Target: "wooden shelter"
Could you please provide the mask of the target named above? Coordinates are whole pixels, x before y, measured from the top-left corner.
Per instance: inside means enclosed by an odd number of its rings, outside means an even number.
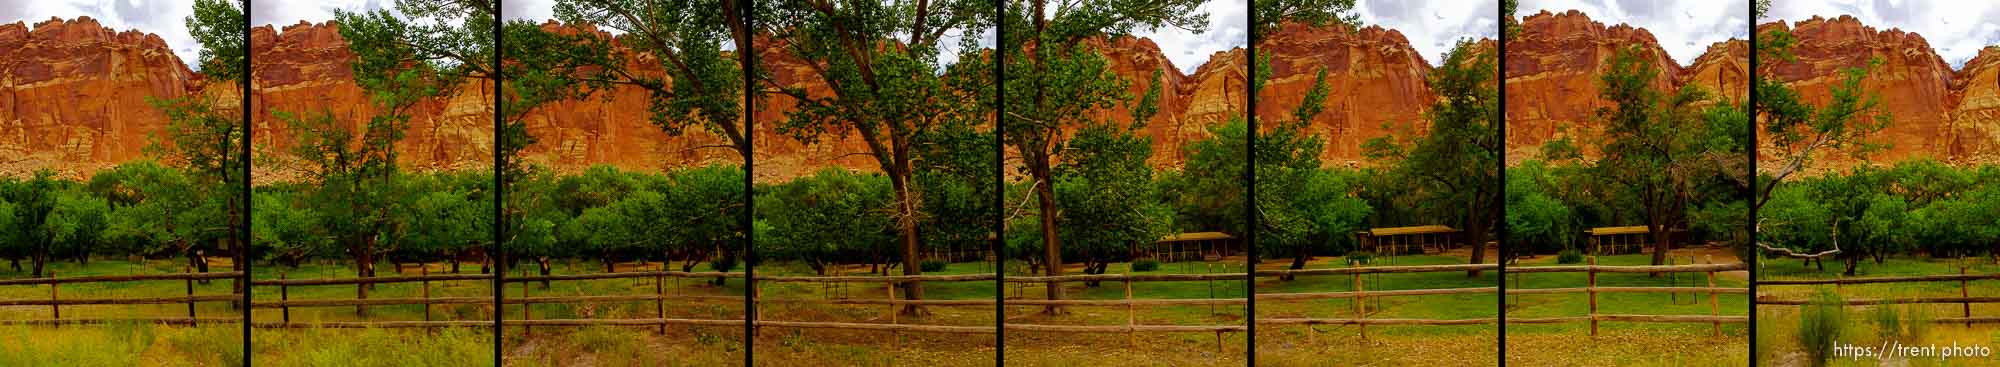
[[[1239,250],[1234,236],[1223,232],[1192,232],[1166,235],[1148,247],[1134,250],[1134,258],[1149,257],[1164,262],[1176,262],[1188,259],[1200,259],[1205,261],[1212,256],[1217,259],[1229,256]],[[1193,249],[1193,254],[1189,253],[1189,246]]]
[[[1588,243],[1592,254],[1612,254],[1635,253],[1643,250],[1651,241],[1649,227],[1642,225],[1637,226],[1595,227],[1583,232],[1589,238]],[[1673,233],[1679,233],[1685,231],[1677,229],[1669,229]]]
[[[1392,255],[1406,253],[1408,249],[1414,246],[1424,253],[1429,253],[1434,249],[1438,252],[1443,252],[1462,245],[1461,230],[1443,225],[1425,225],[1419,226],[1376,228],[1356,233],[1357,241],[1362,249],[1385,255]]]

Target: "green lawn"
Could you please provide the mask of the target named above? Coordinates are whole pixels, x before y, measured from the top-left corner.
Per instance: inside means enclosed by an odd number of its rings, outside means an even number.
[[[1538,365],[1738,365],[1748,360],[1748,326],[1742,323],[1721,325],[1722,337],[1714,336],[1714,325],[1707,323],[1647,323],[1606,321],[1599,323],[1599,335],[1591,339],[1589,322],[1550,324],[1510,324],[1507,329],[1509,362]],[[1748,298],[1740,294],[1719,294],[1712,305],[1709,293],[1601,293],[1597,295],[1598,314],[1685,315],[1748,315]],[[1509,295],[1508,318],[1523,318],[1585,316],[1590,314],[1589,295],[1584,293]],[[1658,278],[1645,273],[1598,273],[1597,284],[1601,287],[1707,287],[1706,273],[1662,273]],[[1512,289],[1586,287],[1589,283],[1587,273],[1521,273],[1508,275],[1507,288]],[[1598,256],[1597,265],[1618,266],[1651,265],[1651,254]],[[1747,287],[1747,282],[1739,273],[1717,273],[1716,287]],[[1688,264],[1686,250],[1677,250],[1669,257],[1678,257],[1677,264]],[[1558,265],[1551,260],[1536,262],[1526,266]]]
[[[427,366],[492,365],[492,339],[490,331],[482,328],[443,329],[252,329],[254,365],[297,366]],[[357,307],[294,307],[289,310],[291,322],[380,321],[424,321],[424,307],[420,305],[381,305],[367,307],[367,315],[357,314]],[[352,264],[333,260],[303,264],[298,268],[262,263],[253,264],[251,276],[258,280],[295,279],[355,278]],[[289,300],[354,299],[357,295],[357,285],[325,285],[321,286],[290,286],[282,289],[282,296]],[[431,297],[491,297],[491,280],[431,282],[429,290]],[[492,320],[492,305],[431,305],[432,320]],[[369,299],[420,297],[424,288],[423,283],[377,283],[368,293]],[[257,302],[282,298],[279,286],[256,286],[251,294]],[[253,319],[260,322],[273,322],[283,319],[282,309],[260,308],[251,310]],[[384,262],[376,265],[378,276],[397,276],[394,265]],[[461,272],[478,274],[478,263],[462,264]],[[449,273],[444,264],[432,264],[432,274]],[[420,271],[412,264],[405,275],[417,275]]]

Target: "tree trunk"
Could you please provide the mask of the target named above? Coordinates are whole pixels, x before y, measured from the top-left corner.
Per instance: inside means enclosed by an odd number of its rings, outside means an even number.
[[[1851,277],[1856,275],[1856,270],[1858,262],[1861,257],[1860,255],[1855,255],[1851,256],[1845,256],[1845,269],[1843,275]]]
[[[1039,213],[1038,218],[1042,237],[1044,241],[1044,267],[1046,276],[1061,276],[1063,272],[1061,253],[1061,240],[1057,232],[1056,203],[1054,199],[1052,175],[1045,156],[1039,156],[1029,162],[1031,174],[1036,181],[1035,188]],[[1046,298],[1050,300],[1065,299],[1062,282],[1049,282],[1046,286]],[[1050,315],[1058,315],[1064,313],[1062,307],[1055,305],[1046,305],[1043,312]]]
[[[545,277],[551,275],[551,268],[549,263],[550,261],[548,257],[545,256],[536,258],[539,266],[540,274]],[[542,281],[543,288],[546,289],[550,286],[550,280],[544,278]]]
[[[1485,248],[1484,244],[1489,227],[1492,218],[1486,214],[1491,211],[1493,204],[1480,202],[1477,198],[1470,213],[1470,217],[1466,227],[1465,238],[1472,251],[1469,264],[1482,264],[1485,256]],[[1467,276],[1471,278],[1480,276],[1481,270],[1475,269],[1468,271]]]
[[[1664,219],[1651,219],[1648,224],[1649,234],[1653,238],[1654,246],[1654,252],[1651,261],[1651,265],[1664,265],[1670,248],[1671,234],[1668,229]],[[1650,277],[1659,277],[1661,273],[1650,273]],[[1664,214],[1660,214],[1656,216],[1664,216]]]
[[[31,278],[41,278],[45,268],[45,254],[35,254],[31,256],[32,269]]]
[[[901,245],[903,275],[921,275],[915,216],[916,208],[910,190],[908,160],[899,156],[896,163],[901,174],[892,175],[892,184],[898,204],[898,213],[899,241]],[[903,290],[905,300],[923,300],[923,290],[921,282],[900,283]],[[906,315],[923,315],[924,309],[918,305],[906,305],[901,312]]]

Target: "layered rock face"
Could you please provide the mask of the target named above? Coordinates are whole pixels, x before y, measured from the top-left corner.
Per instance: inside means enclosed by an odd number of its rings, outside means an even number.
[[[1920,35],[1896,29],[1878,31],[1847,15],[1831,19],[1816,17],[1788,25],[1782,22],[1761,23],[1756,31],[1789,30],[1795,38],[1797,62],[1776,64],[1769,71],[1770,77],[1794,87],[1808,103],[1823,105],[1832,99],[1831,89],[1844,80],[1843,70],[1866,66],[1874,58],[1883,62],[1862,81],[1862,88],[1880,96],[1880,109],[1891,114],[1890,126],[1870,137],[1872,142],[1891,144],[1889,149],[1870,158],[1874,161],[1889,162],[1926,156],[1950,162],[1993,162],[2000,153],[2000,109],[2000,85],[1994,78],[2000,71],[2000,50],[1987,48],[1957,72],[1951,69]],[[1836,168],[1858,163],[1833,159],[1822,162],[1823,168]]]
[[[1636,47],[1659,71],[1653,84],[1662,90],[1673,90],[1689,84],[1699,86],[1711,95],[1710,103],[1747,101],[1749,44],[1741,39],[1714,43],[1689,66],[1683,67],[1672,60],[1649,31],[1623,24],[1608,27],[1575,10],[1558,14],[1545,11],[1522,19],[1523,29],[1517,40],[1508,45],[1505,64],[1507,140],[1508,162],[1515,162],[1535,156],[1544,142],[1564,137],[1590,133],[1600,127],[1594,111],[1610,104],[1599,97],[1598,77],[1610,66],[1609,59],[1626,47]]]
[[[649,92],[635,86],[619,85],[607,90],[596,91],[588,99],[558,102],[540,106],[522,120],[537,143],[525,148],[523,160],[565,172],[575,172],[597,164],[607,164],[628,170],[658,171],[675,167],[716,163],[740,164],[741,160],[726,138],[692,126],[682,136],[671,137],[649,120]],[[624,43],[624,39],[613,38],[614,50],[633,62],[626,69],[631,72],[672,82],[657,59],[645,54],[634,54]],[[611,39],[609,34],[592,27],[571,26],[550,22],[542,25],[542,29],[565,34],[591,33]]]
[[[1259,45],[1259,51],[1271,54],[1271,78],[1260,96],[1258,110],[1260,126],[1293,119],[1293,112],[1309,90],[1320,70],[1325,69],[1329,93],[1323,105],[1324,110],[1312,120],[1309,129],[1326,140],[1321,157],[1323,164],[1350,166],[1365,162],[1360,145],[1368,140],[1391,134],[1422,133],[1428,129],[1428,122],[1422,114],[1436,98],[1424,80],[1432,67],[1400,32],[1371,26],[1350,32],[1331,28],[1314,28],[1291,24],[1283,27]]]
[[[22,23],[0,24],[0,176],[23,176],[44,168],[54,169],[68,177],[82,177],[125,161],[143,157],[151,135],[161,131],[168,119],[147,101],[151,99],[166,99],[205,93],[222,97],[223,108],[233,108],[237,102],[235,85],[205,89],[205,80],[182,63],[159,36],[135,31],[114,31],[87,17],[70,20],[53,19],[35,24],[32,30]]]
[[[331,114],[341,125],[358,132],[365,130],[368,123],[379,111],[366,92],[356,84],[349,64],[354,58],[336,24],[299,24],[284,27],[281,33],[269,25],[252,28],[252,104],[253,146],[265,156],[276,158],[253,165],[253,182],[259,183],[296,178],[300,168],[283,158],[296,146],[296,134],[280,112],[302,118],[323,113]],[[492,85],[484,80],[471,80],[450,96],[422,102],[410,108],[411,117],[403,140],[396,147],[399,164],[406,169],[418,171],[458,170],[491,170],[493,160]]]

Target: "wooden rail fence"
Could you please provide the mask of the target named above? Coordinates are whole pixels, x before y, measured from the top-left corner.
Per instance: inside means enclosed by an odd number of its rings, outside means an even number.
[[[1969,281],[2000,279],[2000,273],[1978,274],[1968,274],[1966,266],[1960,266],[1958,274],[1906,276],[1858,277],[1849,278],[1764,280],[1757,281],[1759,286],[1796,286],[1833,285],[1837,287],[1854,284],[1956,282],[1961,294],[1957,297],[1912,297],[1890,298],[1864,298],[1842,299],[1843,306],[1860,306],[1918,304],[1961,304],[1962,317],[1942,317],[1931,320],[1936,323],[1961,323],[1968,327],[1975,323],[2000,323],[2000,317],[1973,317],[1969,305],[1975,304],[2000,303],[2000,297],[1984,296],[1978,297],[1970,296]],[[1753,302],[1762,305],[1804,306],[1810,302],[1805,299],[1784,299],[1769,295],[1760,294]]]
[[[1585,316],[1534,318],[1507,318],[1506,323],[1537,324],[1580,322],[1589,322],[1592,336],[1598,335],[1599,323],[1604,321],[1648,323],[1711,323],[1715,336],[1721,336],[1721,323],[1748,323],[1748,316],[1725,316],[1719,314],[1719,294],[1748,294],[1748,288],[1734,287],[1716,287],[1715,282],[1716,272],[1748,270],[1747,265],[1741,263],[1725,264],[1657,265],[1633,266],[1596,266],[1596,256],[1589,256],[1587,265],[1577,266],[1552,266],[1508,267],[1507,274],[1579,272],[1588,274],[1586,288],[1547,288],[1507,289],[1506,294],[1546,294],[1587,293],[1589,298],[1589,314]],[[1712,313],[1704,315],[1602,314],[1598,312],[1599,293],[1674,293],[1678,292],[1708,292]],[[1597,285],[1597,274],[1602,273],[1706,273],[1708,287],[1605,287]]]
[[[490,320],[473,321],[465,320],[434,320],[431,306],[442,304],[492,304],[493,297],[431,297],[431,282],[452,281],[491,281],[493,274],[428,274],[427,268],[421,275],[351,278],[289,279],[282,272],[277,280],[253,280],[251,284],[253,289],[258,286],[276,286],[279,290],[279,301],[252,301],[251,308],[276,308],[281,310],[281,322],[252,322],[252,328],[412,328],[435,327],[488,326],[494,323]],[[367,317],[367,306],[420,304],[424,306],[424,321],[295,322],[291,321],[291,308],[334,307],[355,307],[357,316]],[[289,290],[294,287],[309,286],[331,286],[336,285],[355,285],[357,297],[353,299],[328,299],[294,300],[289,295]],[[419,298],[368,298],[369,287],[374,284],[414,283],[420,283]]]
[[[121,322],[135,322],[190,326],[213,323],[237,323],[242,321],[240,317],[220,318],[203,318],[196,315],[196,304],[202,302],[240,302],[242,295],[236,294],[197,295],[194,291],[194,281],[239,278],[245,273],[239,272],[179,273],[159,274],[86,276],[62,278],[57,276],[54,271],[49,271],[46,278],[0,279],[0,286],[26,285],[30,286],[49,285],[49,295],[48,299],[0,299],[0,306],[49,306],[50,319],[28,319],[0,320],[0,325],[38,325],[55,326],[71,324],[105,324]],[[165,281],[180,280],[184,282],[186,291],[185,296],[108,298],[61,298],[60,293],[60,284]],[[188,316],[184,318],[125,318],[119,319],[97,318],[62,318],[61,308],[65,305],[130,305],[175,304],[186,303]]]
[[[1498,287],[1446,288],[1438,289],[1382,290],[1367,291],[1361,275],[1368,274],[1450,272],[1481,271],[1499,271],[1499,264],[1469,264],[1402,266],[1383,266],[1365,267],[1350,263],[1348,268],[1335,268],[1257,271],[1256,276],[1276,276],[1280,277],[1350,275],[1353,283],[1353,291],[1339,292],[1260,293],[1255,296],[1260,300],[1298,301],[1346,298],[1352,300],[1355,316],[1350,318],[1257,318],[1257,324],[1282,325],[1347,325],[1356,325],[1360,336],[1366,340],[1368,325],[1477,325],[1498,323],[1499,317],[1467,319],[1369,318],[1365,301],[1371,297],[1498,293]],[[1309,329],[1307,334],[1309,338],[1314,334]]]

